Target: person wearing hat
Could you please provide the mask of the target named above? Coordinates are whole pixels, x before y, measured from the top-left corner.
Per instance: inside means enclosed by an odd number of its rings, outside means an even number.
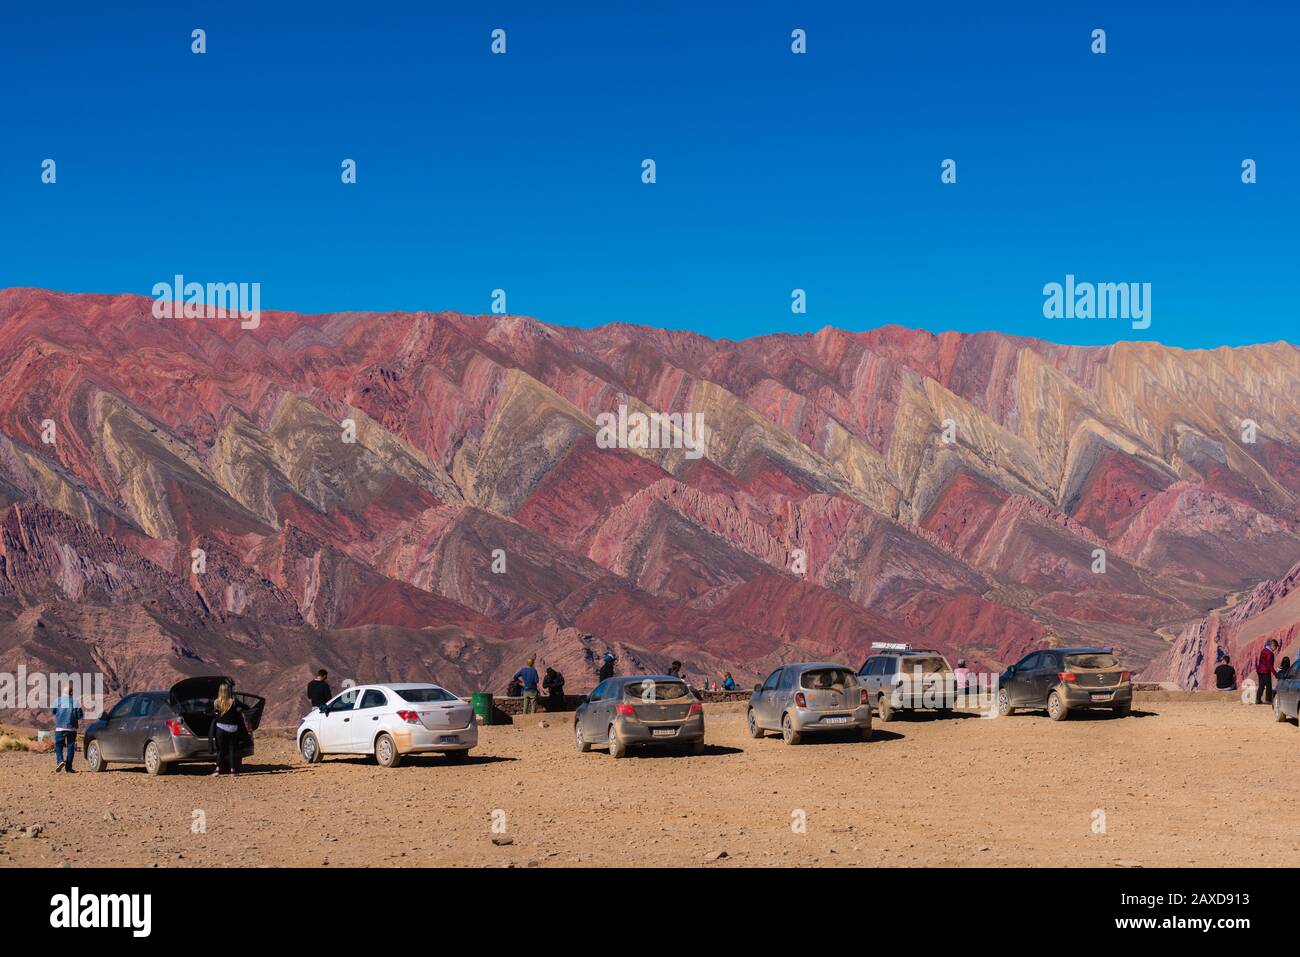
[[[607,651],[604,656],[602,664],[597,678],[601,681],[606,680],[614,675],[614,669],[616,657],[612,652]]]

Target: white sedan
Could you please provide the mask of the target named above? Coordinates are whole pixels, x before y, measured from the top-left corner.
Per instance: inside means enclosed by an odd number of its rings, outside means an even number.
[[[463,761],[477,742],[477,725],[471,705],[442,687],[427,683],[364,684],[349,688],[302,718],[297,733],[298,750],[308,763],[316,763],[329,754],[371,754],[382,767],[396,767],[405,754],[441,752],[451,761]]]

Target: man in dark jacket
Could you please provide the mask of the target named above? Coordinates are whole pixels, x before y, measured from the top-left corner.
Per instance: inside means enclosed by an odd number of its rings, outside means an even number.
[[[562,673],[548,666],[541,686],[548,692],[547,703],[547,710],[551,712],[559,712],[564,710],[564,686],[565,680]]]
[[[1275,664],[1274,657],[1274,641],[1269,639],[1259,653],[1256,665],[1256,704],[1272,703],[1273,690],[1272,681]]]
[[[1215,669],[1216,690],[1237,690],[1237,678],[1235,669],[1231,664],[1230,656],[1225,655]]]
[[[602,664],[598,674],[598,681],[604,681],[613,676],[616,657],[613,653],[607,651],[604,656]]]
[[[310,681],[307,686],[307,696],[313,708],[317,708],[326,703],[332,698],[332,691],[327,681],[328,676],[325,669],[320,669],[316,674],[315,679]]]

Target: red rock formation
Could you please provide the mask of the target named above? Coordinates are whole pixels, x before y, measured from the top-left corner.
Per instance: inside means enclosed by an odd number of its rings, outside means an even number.
[[[833,329],[733,342],[618,324],[581,331],[511,316],[265,313],[255,331],[217,320],[155,320],[148,298],[0,290],[0,662],[94,664],[118,691],[217,668],[273,691],[273,719],[297,714],[303,673],[320,662],[342,677],[439,677],[460,691],[501,687],[528,649],[572,671],[570,687],[582,688],[608,646],[634,666],[659,667],[678,656],[694,674],[730,672],[745,681],[796,655],[861,659],[872,640],[912,640],[997,668],[1052,631],[1064,640],[1116,644],[1130,661],[1194,687],[1205,679],[1204,650],[1220,639],[1247,653],[1267,634],[1290,634],[1282,597],[1251,613],[1300,560],[1300,351],[1285,343],[1193,353],[1139,342],[1084,349],[989,333],[936,335],[894,326],[858,333]],[[596,416],[619,409],[703,414],[707,436],[698,457],[681,449],[601,449]],[[1206,613],[1267,578],[1263,592],[1203,621]],[[194,548],[207,556],[203,572],[192,570]]]

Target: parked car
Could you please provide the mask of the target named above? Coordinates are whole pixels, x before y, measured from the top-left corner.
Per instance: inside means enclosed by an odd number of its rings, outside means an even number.
[[[1288,671],[1277,680],[1273,698],[1273,709],[1275,719],[1280,722],[1290,719],[1300,720],[1300,671],[1300,660],[1290,667]]]
[[[869,656],[858,671],[857,678],[882,723],[890,721],[897,712],[931,709],[947,714],[957,703],[956,677],[945,656],[935,650],[913,649],[910,644],[894,643],[873,643],[872,647],[879,650]]]
[[[751,738],[762,738],[767,731],[779,731],[787,744],[799,744],[807,733],[855,730],[860,740],[870,740],[872,733],[871,703],[866,690],[860,686],[852,670],[844,665],[825,662],[787,664],[773,671],[763,684],[755,685],[746,716]]]
[[[1131,711],[1132,697],[1131,673],[1123,669],[1116,656],[1106,648],[1065,648],[1033,652],[1005,671],[1000,677],[998,692],[998,714],[1004,716],[1013,714],[1018,709],[1032,710],[1045,709],[1053,720],[1064,720],[1074,711],[1088,709],[1107,709],[1119,715],[1126,715]]]
[[[299,752],[307,762],[313,764],[332,754],[369,754],[383,767],[396,767],[405,755],[440,752],[453,762],[464,761],[477,743],[477,725],[471,704],[442,687],[429,683],[362,684],[345,690],[301,719],[296,735]]]
[[[584,753],[590,751],[593,745],[607,744],[609,753],[614,758],[625,757],[630,747],[645,745],[680,745],[699,756],[705,750],[703,705],[682,679],[667,675],[616,676],[599,683],[590,694],[581,699],[574,718],[574,736],[577,749]]]
[[[231,678],[223,676],[204,676],[183,679],[166,691],[144,691],[129,694],[84,729],[83,747],[87,764],[91,771],[102,772],[112,763],[143,765],[151,776],[166,774],[174,764],[189,762],[216,762],[217,758],[211,725],[214,719],[213,702],[221,684],[235,685]],[[251,734],[239,753],[246,758],[254,753],[252,734],[260,724],[265,698],[233,690],[232,695]]]

